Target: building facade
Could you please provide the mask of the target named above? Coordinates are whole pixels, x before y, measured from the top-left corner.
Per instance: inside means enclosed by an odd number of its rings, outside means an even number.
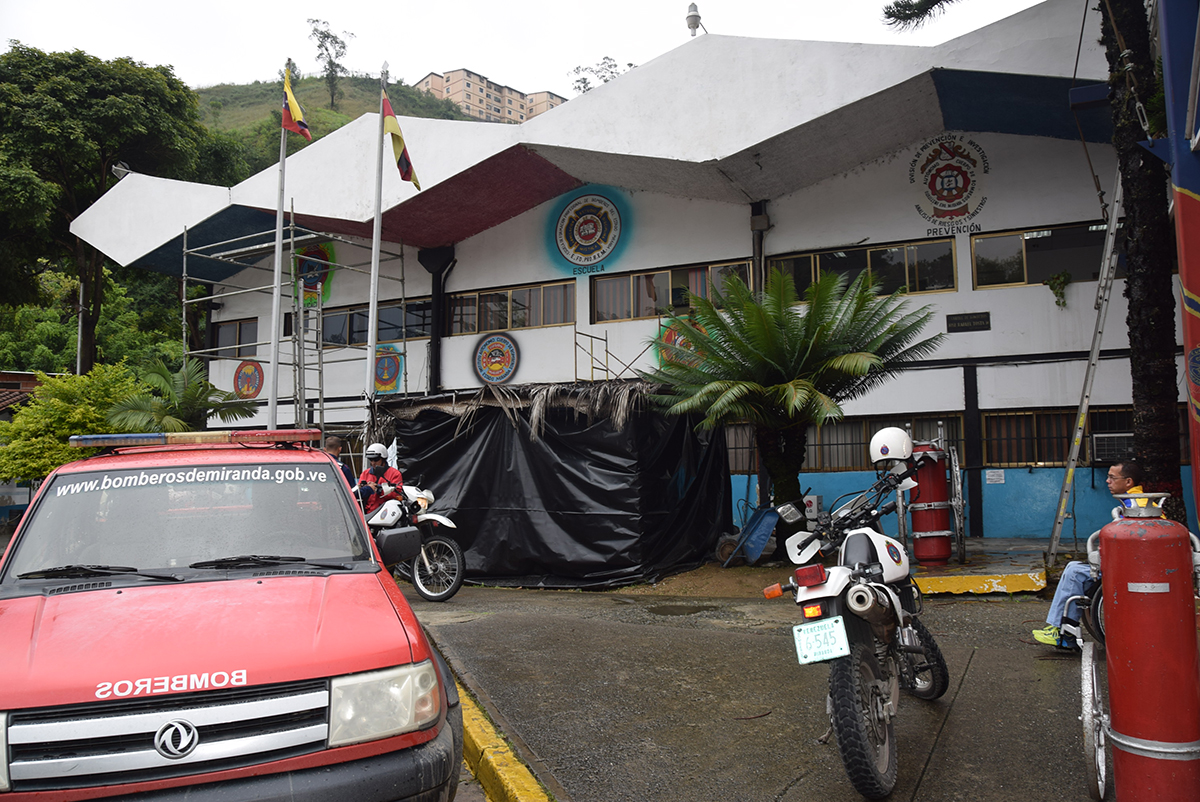
[[[772,268],[786,271],[802,288],[823,272],[869,273],[890,290],[905,286],[911,307],[927,306],[933,315],[927,332],[948,335],[938,353],[876,391],[845,404],[843,421],[812,430],[804,484],[827,501],[870,483],[867,443],[878,427],[908,424],[919,440],[942,432],[964,466],[972,536],[1049,538],[1091,344],[1106,212],[1093,189],[1097,180],[1111,200],[1118,172],[1105,108],[1073,115],[1066,100],[1073,82],[1103,83],[1108,68],[1094,37],[1085,37],[1076,76],[1077,3],[1051,0],[968,35],[931,49],[703,36],[573,101],[566,110],[511,129],[405,118],[405,137],[426,189],[420,194],[387,173],[374,363],[397,396],[477,391],[494,384],[557,385],[628,379],[654,364],[649,342],[662,331],[667,315],[687,312],[688,297],[734,273],[757,287]],[[72,228],[119,262],[178,274],[184,224],[190,243],[270,226],[277,173],[268,170],[229,192],[134,175],[124,179]],[[288,159],[288,193],[312,243],[328,247],[319,261],[359,267],[370,262],[369,173],[377,121],[368,115]],[[1123,281],[1117,277],[1095,379],[1081,469],[1075,473],[1074,514],[1063,535],[1084,537],[1109,519],[1105,468],[1128,451],[1132,409]],[[351,267],[320,272],[324,407],[331,421],[362,421],[368,362],[371,276]],[[263,387],[271,325],[269,292],[240,292],[261,282],[269,256],[208,273],[214,294],[232,293],[215,313],[214,383],[236,389],[249,362]],[[728,431],[734,496],[755,503],[754,455],[745,430]],[[286,315],[280,322],[279,388],[291,387],[297,358]],[[280,422],[306,421],[280,389]],[[665,99],[656,90],[665,83],[684,87]]]
[[[469,115],[484,121],[519,124],[566,102],[566,98],[547,91],[527,94],[513,88],[493,82],[485,76],[465,69],[458,69],[443,74],[429,73],[414,85],[440,99],[450,99]]]

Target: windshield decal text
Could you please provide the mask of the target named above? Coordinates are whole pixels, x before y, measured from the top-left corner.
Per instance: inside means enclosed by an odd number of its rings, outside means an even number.
[[[211,468],[194,468],[190,470],[149,472],[114,476],[104,475],[99,479],[56,485],[56,495],[60,496],[104,490],[152,485],[174,485],[200,483],[250,481],[268,481],[280,484],[289,481],[327,482],[329,474],[324,470],[306,470],[302,468],[233,467]]]
[[[209,673],[176,675],[98,683],[95,694],[96,698],[124,697],[173,692],[203,690],[233,686],[243,686],[247,684],[247,670],[217,671]]]

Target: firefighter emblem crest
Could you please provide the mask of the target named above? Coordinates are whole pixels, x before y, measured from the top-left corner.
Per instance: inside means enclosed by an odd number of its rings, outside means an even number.
[[[606,197],[596,194],[582,195],[570,203],[559,216],[555,229],[556,241],[560,254],[571,263],[581,266],[597,264],[613,252],[621,236],[621,216],[615,204]]]
[[[981,146],[964,134],[945,133],[922,144],[909,165],[909,182],[919,187],[922,196],[916,207],[919,214],[934,227],[928,232],[930,236],[970,233],[979,229],[978,225],[968,224],[983,208],[987,200],[981,192],[981,176],[989,172],[990,168],[986,155]]]

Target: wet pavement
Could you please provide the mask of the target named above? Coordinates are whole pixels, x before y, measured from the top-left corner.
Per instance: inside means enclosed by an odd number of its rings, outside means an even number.
[[[790,633],[796,607],[787,600],[690,598],[466,587],[449,602],[434,605],[410,595],[414,610],[461,679],[559,802],[625,802],[629,800],[820,802],[860,800],[846,779],[835,742],[817,743],[826,728],[827,666],[798,666]],[[1049,604],[1030,595],[995,595],[927,597],[923,620],[938,640],[951,671],[950,689],[940,701],[926,702],[903,696],[896,724],[900,770],[892,800],[1088,800],[1080,722],[1079,657],[1033,643],[1029,630],[1040,626]]]

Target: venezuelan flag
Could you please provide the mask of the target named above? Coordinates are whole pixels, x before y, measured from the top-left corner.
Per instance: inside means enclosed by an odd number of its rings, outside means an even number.
[[[390,101],[384,92],[382,98],[382,104],[384,119],[384,131],[390,134],[394,153],[398,169],[403,180],[412,182],[419,192],[421,188],[413,168],[399,124],[390,105]]]
[[[290,69],[285,67],[284,76],[284,95],[282,107],[282,128],[298,133],[311,142],[312,136],[304,117],[303,109],[294,96],[290,81]]]

